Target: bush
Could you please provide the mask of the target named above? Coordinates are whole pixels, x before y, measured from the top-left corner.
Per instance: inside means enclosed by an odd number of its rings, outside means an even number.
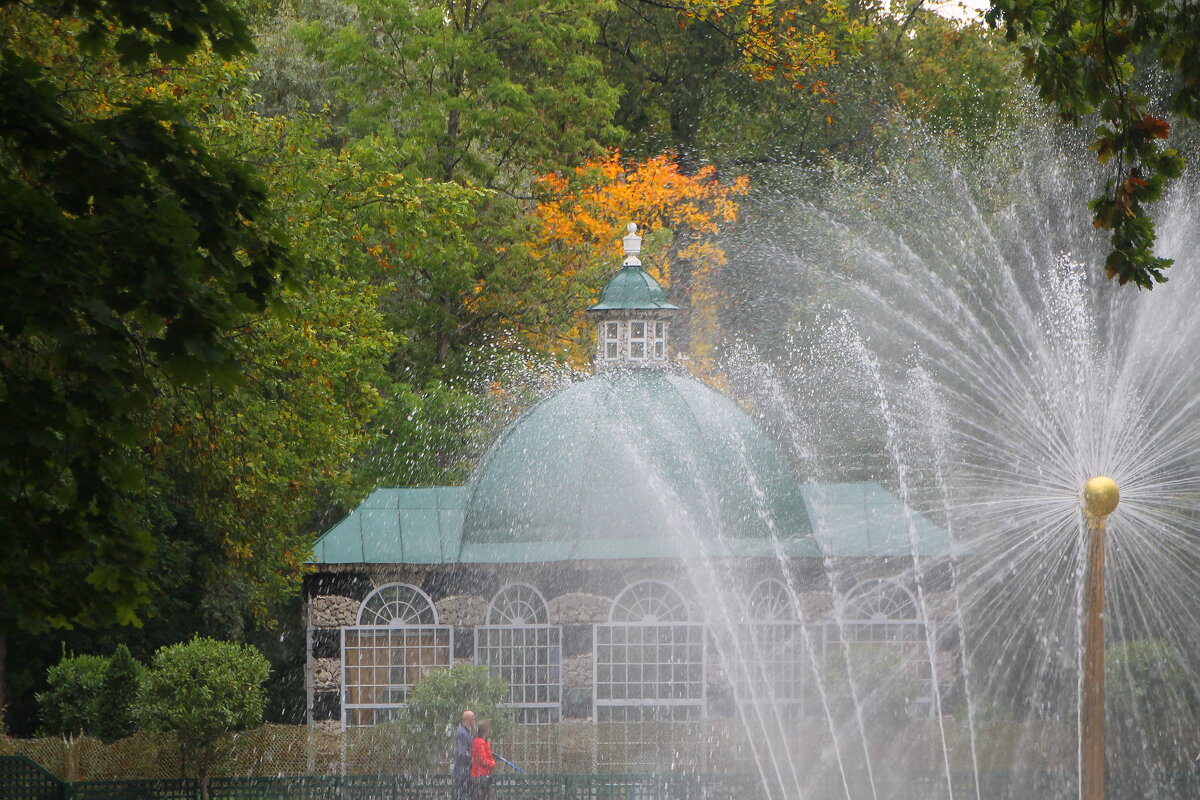
[[[856,719],[856,713],[875,724],[901,725],[912,716],[916,701],[922,699],[922,687],[911,665],[906,663],[904,654],[889,645],[851,644],[832,649],[822,674],[828,701],[840,719]]]
[[[492,739],[503,738],[513,723],[512,710],[501,706],[509,700],[509,686],[504,680],[494,675],[484,666],[463,664],[447,669],[435,669],[419,680],[408,693],[406,710],[398,722],[404,743],[420,758],[443,759],[448,765],[453,732],[465,709],[474,710],[478,719],[490,719]]]
[[[1197,699],[1185,660],[1176,648],[1164,641],[1127,641],[1106,648],[1106,686],[1108,703],[1106,733],[1110,770],[1120,779],[1135,783],[1148,783],[1156,771],[1175,773],[1187,769],[1200,744],[1196,729]]]
[[[36,694],[41,735],[73,736],[95,734],[101,725],[101,712],[104,707],[100,702],[101,690],[109,662],[105,657],[93,655],[65,656],[47,671],[47,691]]]
[[[139,693],[139,719],[146,729],[176,733],[183,764],[194,765],[204,800],[208,800],[208,772],[217,749],[230,732],[260,725],[265,704],[263,685],[269,675],[269,665],[265,657],[253,647],[198,637],[189,642],[163,647],[156,652]]]
[[[106,743],[132,735],[137,729],[137,700],[144,667],[134,659],[126,645],[120,644],[108,662],[98,697],[98,703],[103,712],[98,717],[93,732]]]

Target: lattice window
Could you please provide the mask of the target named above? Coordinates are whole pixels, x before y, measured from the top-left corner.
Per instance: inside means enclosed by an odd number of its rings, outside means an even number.
[[[546,601],[537,589],[525,583],[513,583],[502,588],[493,598],[488,608],[486,620],[488,625],[545,625],[549,620],[548,608]]]
[[[629,358],[632,360],[645,360],[647,357],[648,325],[646,321],[631,321],[629,324]]]
[[[653,323],[653,331],[651,339],[653,357],[657,359],[663,359],[666,355],[666,323],[662,321],[657,321]]]
[[[687,622],[691,619],[690,608],[681,593],[663,581],[647,580],[632,584],[624,589],[614,601],[610,611],[610,622],[621,623]]]
[[[703,624],[687,622],[690,615],[684,598],[669,585],[658,581],[645,581],[628,586],[614,601],[609,623],[594,625],[593,646],[595,720],[599,722],[678,721],[701,718],[705,707],[705,657],[707,637]]]
[[[394,718],[405,704],[408,692],[415,683],[432,669],[449,667],[452,663],[453,635],[450,626],[427,626],[352,627],[343,629],[343,706],[344,724],[349,727],[371,725]]]
[[[619,359],[619,323],[614,321],[602,322],[599,327],[601,359],[608,361],[614,361]]]
[[[846,647],[852,661],[885,658],[879,653],[886,652],[896,661],[900,671],[896,676],[897,682],[910,681],[919,687],[914,702],[932,707],[934,683],[927,649],[929,645],[929,623],[921,617],[914,597],[903,585],[891,579],[880,578],[862,581],[847,595],[842,605],[841,623],[826,626],[827,648],[837,647],[839,652]]]
[[[919,616],[914,596],[904,587],[894,580],[881,578],[867,580],[856,585],[846,597],[843,605],[842,618],[849,620],[873,621],[896,620],[917,620]]]
[[[775,579],[765,579],[757,583],[750,591],[748,605],[749,618],[754,621],[769,622],[796,621],[800,617],[788,587],[782,581]]]
[[[561,721],[562,669],[561,627],[548,625],[549,615],[545,598],[531,585],[514,582],[502,588],[493,598],[487,613],[486,624],[475,629],[475,662],[488,667],[508,683],[510,690],[510,704],[517,709],[517,721],[528,724],[541,724]]]
[[[517,721],[529,724],[557,722],[561,717],[562,671],[561,627],[546,625],[528,625],[524,626],[480,626],[476,628],[476,663],[487,666],[509,684],[510,690],[510,704],[517,709]]]
[[[397,583],[383,586],[377,589],[365,599],[359,611],[358,620],[359,625],[374,626],[432,625],[438,624],[437,614],[432,599],[418,588],[410,585]]]

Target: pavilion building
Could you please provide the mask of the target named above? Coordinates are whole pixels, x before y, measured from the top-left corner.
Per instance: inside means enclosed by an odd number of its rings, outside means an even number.
[[[945,530],[910,512],[879,482],[803,484],[771,438],[736,403],[671,364],[671,324],[680,310],[640,262],[640,240],[631,224],[623,264],[587,312],[596,325],[595,373],[554,393],[525,412],[498,437],[464,487],[379,488],[318,540],[305,589],[308,720],[324,728],[368,726],[397,716],[412,685],[430,669],[468,662],[486,665],[507,680],[519,721],[531,724],[586,718],[596,722],[689,721],[732,713],[736,703],[766,697],[775,705],[804,704],[812,647],[824,652],[841,640],[895,647],[924,688],[914,703],[928,713],[937,687],[925,642],[940,641],[930,629],[943,621],[931,610],[945,597],[944,565],[951,546]],[[720,664],[722,637],[745,637],[759,664],[750,677]],[[731,590],[735,607],[715,608],[704,574]],[[925,602],[919,603],[911,581],[918,560],[925,571]],[[713,567],[698,574],[699,558]]]

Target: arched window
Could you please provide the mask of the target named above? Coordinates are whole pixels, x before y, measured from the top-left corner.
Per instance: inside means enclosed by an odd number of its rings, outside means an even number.
[[[593,645],[595,719],[600,722],[679,721],[698,719],[703,716],[705,704],[705,653],[707,636],[703,625],[693,621],[689,605],[681,593],[668,583],[648,579],[629,585],[613,600],[609,623],[594,625]]]
[[[436,610],[430,597],[418,588],[410,585],[396,583],[379,587],[365,599],[359,611],[358,624],[364,626],[436,625],[438,621]]]
[[[793,594],[781,580],[771,578],[759,581],[750,591],[747,600],[747,620],[737,628],[738,645],[726,655],[726,668],[739,703],[757,703],[772,707],[784,704],[796,706],[803,701],[804,677],[806,673],[805,638]]]
[[[547,603],[539,591],[532,586],[522,583],[511,583],[501,589],[493,598],[488,608],[486,621],[488,625],[538,625],[547,624],[549,617]]]
[[[748,606],[750,620],[765,622],[790,622],[798,620],[799,615],[789,589],[781,580],[771,578],[759,581],[752,589],[749,595]]]
[[[687,602],[679,592],[667,583],[655,580],[645,580],[627,586],[615,599],[610,611],[610,623],[639,623],[686,622],[690,620],[690,612]]]
[[[843,603],[842,617],[847,620],[874,622],[880,622],[890,620],[918,620],[917,604],[913,596],[903,585],[892,579],[878,578],[861,581],[847,595]]]
[[[488,667],[510,686],[510,703],[517,711],[517,721],[529,724],[558,722],[561,718],[562,670],[561,627],[549,625],[548,606],[540,591],[524,582],[505,585],[493,598],[487,611],[486,624],[475,629],[475,662]]]
[[[861,665],[869,660],[878,662],[870,668],[889,677],[885,683],[869,687],[870,694],[890,693],[907,697],[924,714],[933,709],[934,684],[928,647],[931,640],[929,624],[922,616],[914,595],[898,581],[888,578],[874,578],[861,581],[848,592],[840,604],[840,622],[826,627],[830,637],[843,636],[848,648],[843,653],[855,664]]]
[[[404,706],[408,691],[416,681],[433,669],[452,666],[453,632],[449,626],[438,625],[437,613],[431,598],[418,588],[407,584],[395,583],[379,587],[366,598],[359,609],[358,625],[342,629],[343,687],[343,723],[349,727],[366,726],[393,719]]]

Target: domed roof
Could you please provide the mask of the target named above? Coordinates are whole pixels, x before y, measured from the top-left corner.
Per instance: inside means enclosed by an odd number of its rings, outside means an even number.
[[[645,369],[610,372],[576,383],[544,399],[512,424],[497,440],[476,469],[469,484],[461,540],[460,562],[530,562],[575,559],[672,557],[701,548],[714,555],[773,556],[778,546],[789,556],[818,555],[800,487],[773,443],[735,403],[693,379],[661,371]]]
[[[650,309],[678,310],[679,306],[670,303],[664,290],[657,280],[638,265],[626,265],[611,278],[602,291],[599,301],[587,309],[588,311]]]

